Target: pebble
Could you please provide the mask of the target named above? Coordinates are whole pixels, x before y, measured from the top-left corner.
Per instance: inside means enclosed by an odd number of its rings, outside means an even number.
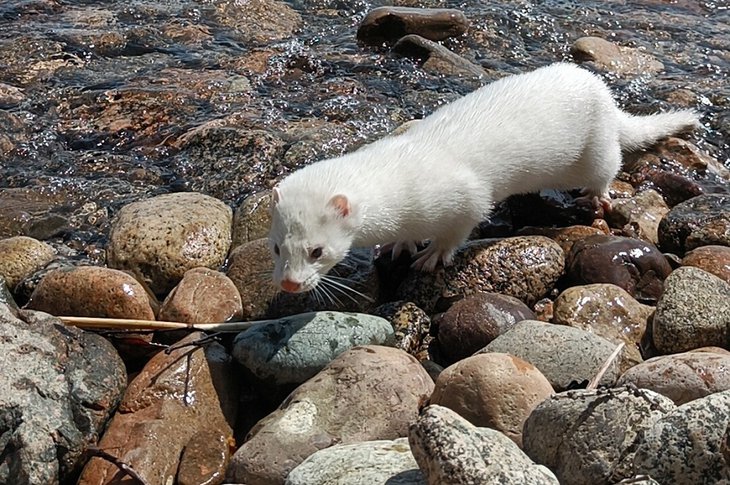
[[[673,353],[682,352],[705,346],[727,347],[730,337],[730,283],[698,268],[689,266],[676,269],[666,280],[664,293],[657,304],[652,326],[654,346],[662,353]]]
[[[550,239],[543,236],[521,236],[497,240],[479,240],[468,242],[457,251],[453,265],[444,268],[440,266],[432,273],[412,271],[399,287],[395,296],[399,299],[411,301],[428,313],[449,306],[454,301],[474,292],[494,292],[518,298],[528,305],[532,305],[550,292],[562,275],[565,265],[564,254],[559,245]]]
[[[188,477],[190,466],[181,464],[181,457],[191,457],[183,452],[188,447],[200,446],[201,432],[212,433],[206,444],[209,453],[225,454],[233,435],[231,426],[234,422],[238,403],[236,379],[231,358],[220,344],[214,343],[196,347],[190,344],[205,336],[199,332],[193,332],[179,342],[177,347],[169,352],[158,352],[131,382],[118,409],[98,445],[102,450],[113,450],[113,455],[133,469],[149,483],[173,483],[180,469],[187,470]],[[79,485],[114,484],[118,469],[115,464],[99,458],[93,458],[86,465],[79,480]],[[223,476],[225,465],[218,460],[218,469],[209,470],[201,476]],[[211,467],[217,461],[204,464]]]
[[[676,253],[681,256],[688,251],[702,246],[713,245],[730,246],[730,194],[706,194],[692,198],[673,207],[670,211],[661,221],[659,227],[659,246],[663,251]]]
[[[415,358],[398,349],[376,346],[359,346],[342,353],[314,377],[297,388],[278,409],[257,424],[251,432],[251,436],[236,452],[227,473],[227,481],[234,483],[282,485],[288,473],[316,451],[338,444],[348,444],[366,441],[392,439],[406,436],[409,426],[417,417],[419,403],[433,392],[433,381]]]
[[[479,66],[462,57],[440,44],[415,34],[410,34],[400,38],[391,51],[398,55],[412,59],[417,61],[423,70],[431,74],[440,76],[442,75],[481,80],[485,79],[487,73]]]
[[[578,390],[563,392],[543,401],[535,409],[526,421],[523,434],[524,450],[530,458],[554,471],[561,484],[570,485],[597,483],[609,484],[615,482],[614,470],[621,466],[625,455],[640,443],[643,435],[663,417],[676,408],[670,399],[648,390],[633,391],[625,388],[602,390]]]
[[[639,388],[648,389],[670,398],[677,406],[714,393],[730,390],[730,354],[720,354],[713,352],[687,352],[683,353],[655,357],[633,367],[623,374],[617,383],[618,386],[633,385]]]
[[[384,345],[393,341],[393,328],[387,320],[373,315],[333,312],[315,312],[291,316],[259,324],[237,335],[233,344],[233,355],[243,366],[261,380],[277,384],[300,384],[312,377],[344,351],[359,345]]]
[[[533,311],[517,298],[495,293],[478,292],[467,296],[453,304],[450,308],[439,317],[436,336],[433,352],[438,352],[439,360],[448,364],[453,363],[470,356],[507,331],[520,321],[537,319]]]
[[[107,251],[108,266],[112,268],[128,270],[139,276],[157,294],[166,294],[178,283],[188,269],[203,267],[218,270],[224,262],[229,249],[231,238],[232,210],[221,201],[205,195],[196,193],[172,193],[158,196],[126,205],[120,209],[112,224]]]
[[[658,244],[658,226],[663,217],[669,212],[669,208],[660,194],[654,190],[649,189],[641,192],[632,197],[623,199],[613,199],[612,208],[608,216],[611,226],[621,228],[624,235],[649,242],[654,245]]]
[[[523,423],[538,404],[553,394],[553,388],[543,374],[531,364],[509,354],[497,353],[485,353],[466,358],[443,370],[435,382],[435,388],[429,403],[451,409],[477,427],[487,427],[501,432],[522,448]]]
[[[527,320],[519,323],[506,333],[498,337],[479,352],[479,354],[492,352],[505,353],[515,356],[533,365],[545,376],[556,391],[560,392],[575,386],[583,385],[592,379],[617,346],[605,339],[587,331],[572,327],[545,323],[538,321]],[[600,381],[601,385],[612,386],[619,377],[619,365],[614,360]]]
[[[726,246],[712,245],[708,245],[697,248],[687,252],[681,262],[683,266],[691,266],[699,268],[720,278],[729,283],[730,283],[730,247]]]
[[[549,469],[530,460],[513,441],[500,432],[487,428],[476,427],[450,409],[436,405],[430,405],[423,410],[417,420],[410,426],[409,439],[412,451],[429,484],[467,485],[471,484],[558,485],[558,481]]]
[[[394,42],[409,34],[415,34],[432,41],[439,41],[452,37],[457,37],[465,33],[469,27],[469,21],[462,11],[454,9],[430,9],[406,7],[385,6],[372,9],[362,20],[357,31],[357,39],[369,45],[377,45]]]
[[[45,314],[32,311],[21,311],[17,317],[8,305],[0,303],[0,405],[3,438],[2,442],[3,464],[0,468],[0,484],[45,484],[60,483],[64,478],[73,474],[83,463],[83,453],[89,445],[95,445],[123,394],[127,380],[124,364],[110,343],[101,336],[63,325],[58,319]]]
[[[143,286],[128,273],[104,267],[88,266],[78,266],[65,269],[58,269],[48,272],[38,284],[31,295],[27,308],[61,316],[124,318],[144,320],[156,320],[153,306],[157,306],[153,296],[148,295]]]
[[[206,268],[194,268],[187,271],[180,282],[168,295],[162,304],[158,316],[160,320],[188,323],[220,323],[239,320],[242,315],[242,304],[240,295],[234,283],[223,273]]]
[[[393,440],[383,440],[362,442],[344,445],[337,445],[317,451],[311,455],[288,474],[285,485],[369,485],[381,483],[391,485],[423,485],[427,484],[410,450],[408,438],[400,438]]]
[[[581,63],[590,61],[603,70],[622,75],[632,75],[655,74],[663,70],[665,66],[649,54],[638,49],[618,45],[598,37],[581,37],[571,45],[571,55],[577,62]]]
[[[623,354],[622,371],[643,361],[639,350],[648,325],[648,321],[654,311],[653,307],[641,304],[620,287],[610,284],[594,284],[568,288],[558,296],[554,303],[553,323],[583,329],[602,337],[614,344],[624,343],[626,346]]]
[[[654,303],[662,293],[663,281],[671,271],[671,267],[663,255],[653,244],[637,239],[615,236],[598,235],[588,237],[574,244],[567,258],[567,277],[573,285],[581,285],[597,283],[610,283],[622,288],[639,301],[646,303]]]
[[[52,247],[48,244],[29,237],[20,236],[3,239],[0,239],[0,275],[4,278],[8,288],[13,289],[23,280],[42,268],[54,259],[55,253]]]

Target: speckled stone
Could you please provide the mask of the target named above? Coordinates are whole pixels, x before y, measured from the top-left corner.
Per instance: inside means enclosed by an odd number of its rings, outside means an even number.
[[[185,273],[181,281],[168,295],[164,301],[158,315],[159,320],[173,321],[187,323],[221,323],[240,319],[242,315],[242,306],[240,294],[231,280],[223,273],[206,268],[193,268]]]
[[[430,403],[448,407],[476,426],[492,428],[503,433],[521,447],[522,441],[523,424],[534,408],[553,393],[553,388],[540,371],[531,364],[509,354],[495,353],[485,353],[466,358],[443,370],[436,381]]]
[[[676,253],[682,255],[687,251],[703,246],[712,245],[730,246],[730,194],[708,194],[698,196],[676,205],[661,221],[659,227],[659,246],[663,251]]]
[[[726,246],[713,245],[709,245],[694,249],[686,254],[682,261],[682,265],[687,266],[693,266],[715,275],[727,282],[730,283],[730,247]]]
[[[240,205],[234,210],[233,221],[232,241],[231,246],[235,248],[245,243],[267,237],[271,223],[271,218],[269,208],[271,200],[271,191],[265,191],[256,193],[246,197]]]
[[[653,320],[653,340],[656,347],[661,353],[673,353],[687,351],[698,347],[711,346],[727,347],[730,336],[730,284],[719,278],[698,268],[688,266],[676,269],[666,280],[664,293],[658,303]]]
[[[231,235],[232,211],[226,204],[212,197],[197,193],[172,193],[158,196],[123,206],[113,221],[107,249],[107,260],[111,268],[129,270],[138,275],[157,294],[166,294],[180,281],[187,270],[198,266],[218,270],[223,263],[230,247]]]
[[[51,246],[45,243],[29,237],[20,236],[3,239],[0,239],[0,276],[4,277],[6,283],[9,289],[14,289],[19,282],[42,268],[54,258],[55,252]]]
[[[536,485],[557,485],[559,482],[548,468],[534,463],[520,450],[518,446],[503,434],[495,430],[476,427],[453,411],[443,406],[431,405],[424,409],[409,431],[409,441],[414,455],[429,484],[469,485],[473,484]]]
[[[450,37],[454,37],[464,34],[468,29],[470,23],[462,11],[454,9],[431,9],[404,7],[386,6],[373,9],[362,19],[357,32],[357,39],[367,44],[374,45],[379,45],[385,42],[393,42],[409,34],[416,34],[433,41],[440,41]]]
[[[624,235],[647,241],[655,245],[658,243],[658,225],[662,218],[669,212],[669,208],[660,194],[654,190],[649,189],[641,192],[630,198],[612,200],[612,208],[607,217],[612,227],[620,227]]]
[[[394,341],[393,346],[407,352],[415,357],[420,361],[424,361],[429,358],[429,347],[433,338],[430,334],[431,321],[428,315],[414,304],[410,302],[397,301],[384,304],[378,307],[373,311],[373,315],[379,316],[389,321],[394,328]]]
[[[604,235],[609,233],[596,227],[581,225],[573,225],[575,226],[553,228],[551,227],[528,227],[524,228],[519,231],[519,235],[540,235],[548,237],[552,239],[560,245],[566,255],[569,253],[574,243],[593,235]]]
[[[571,54],[576,61],[580,63],[590,61],[602,69],[620,75],[636,75],[649,73],[653,74],[664,70],[663,64],[648,54],[637,49],[618,45],[598,37],[581,37],[572,44]]]

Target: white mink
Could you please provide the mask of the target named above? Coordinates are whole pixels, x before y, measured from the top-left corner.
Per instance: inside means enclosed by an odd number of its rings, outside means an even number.
[[[619,110],[605,82],[588,71],[569,63],[557,63],[523,74],[505,77],[444,106],[400,135],[384,138],[344,156],[317,162],[287,176],[274,191],[269,241],[275,262],[273,277],[276,286],[291,292],[313,290],[323,276],[353,248],[396,242],[396,249],[412,248],[415,241],[431,240],[429,246],[418,255],[413,267],[432,271],[439,261],[449,264],[455,251],[476,224],[487,218],[495,203],[513,194],[533,192],[546,188],[559,189],[584,188],[587,199],[609,203],[609,185],[621,166],[621,151],[644,148],[667,136],[699,126],[697,114],[689,110],[637,117]]]

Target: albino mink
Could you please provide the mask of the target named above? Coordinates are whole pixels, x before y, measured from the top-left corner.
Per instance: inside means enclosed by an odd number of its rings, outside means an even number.
[[[644,148],[667,136],[699,126],[697,114],[688,110],[645,116],[631,116],[618,108],[605,82],[590,72],[569,63],[557,63],[523,74],[504,77],[436,110],[402,134],[384,138],[343,156],[318,162],[290,174],[274,189],[269,240],[275,263],[273,282],[287,292],[311,291],[331,268],[343,259],[352,247],[365,247],[394,242],[394,251],[415,248],[414,243],[429,239],[429,246],[415,256],[414,268],[431,271],[439,261],[449,265],[454,252],[477,223],[486,219],[495,203],[511,195],[537,191],[544,188],[561,189],[584,188],[585,196],[595,203],[610,204],[609,185],[621,166],[621,151]]]

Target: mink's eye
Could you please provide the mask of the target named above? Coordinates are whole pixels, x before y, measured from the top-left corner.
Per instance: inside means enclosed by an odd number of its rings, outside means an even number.
[[[322,247],[316,247],[310,251],[310,257],[315,260],[320,258],[322,255]]]
[[[280,250],[278,244],[275,244],[274,247],[274,252],[278,257],[280,254]]]

